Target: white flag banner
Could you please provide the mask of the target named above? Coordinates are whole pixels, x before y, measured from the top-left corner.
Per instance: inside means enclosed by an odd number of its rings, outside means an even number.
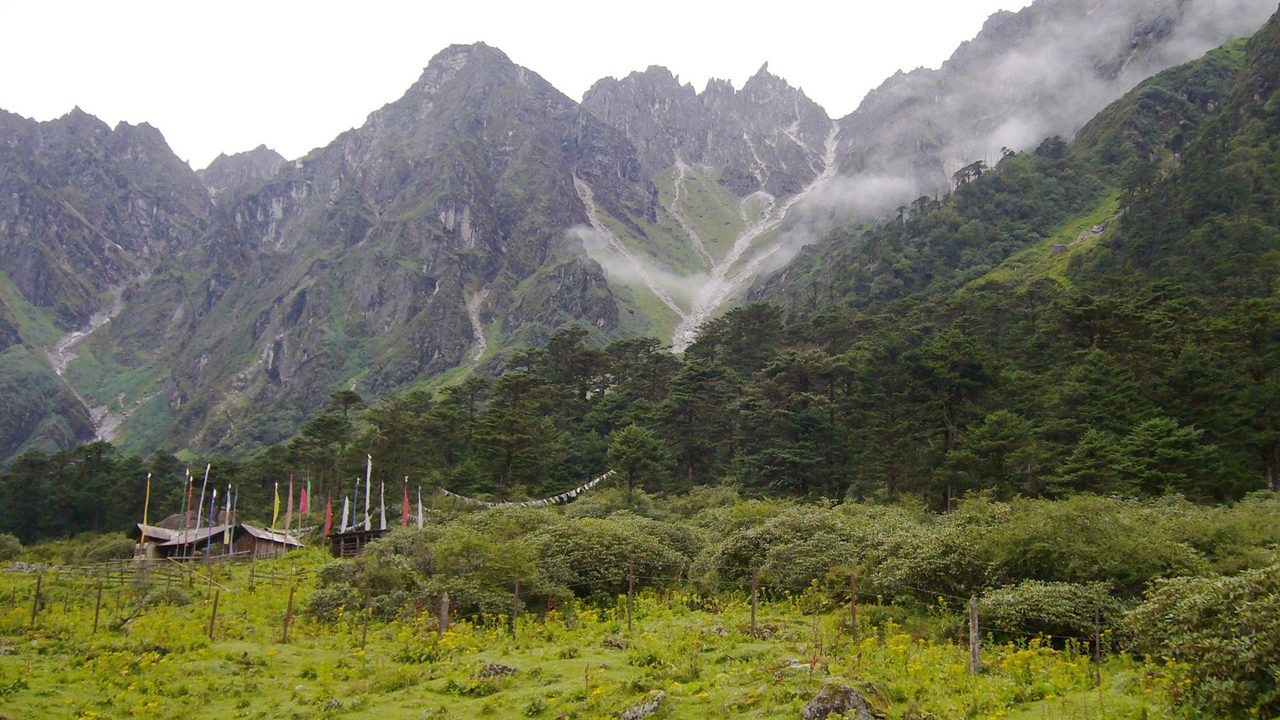
[[[370,499],[371,493],[371,478],[372,460],[371,455],[367,455],[365,494],[365,510],[364,528],[366,531],[371,530]]]
[[[348,531],[349,506],[350,500],[348,497],[344,496],[343,501],[343,507],[341,521],[340,532],[344,533]]]
[[[443,488],[439,489],[440,493],[446,496],[458,499],[467,504],[489,508],[508,507],[544,507],[565,502],[581,494],[594,488],[601,482],[615,473],[611,470],[593,479],[588,483],[568,492],[542,499],[518,502],[489,502],[457,494]],[[422,510],[419,504],[419,520],[421,523]]]

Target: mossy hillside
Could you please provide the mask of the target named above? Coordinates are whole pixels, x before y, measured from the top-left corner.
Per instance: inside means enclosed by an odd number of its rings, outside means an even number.
[[[755,196],[740,200],[718,182],[722,169],[690,166],[685,169],[679,201],[675,208],[702,239],[709,253],[718,260],[723,257],[745,225],[743,209],[745,203],[748,217],[753,221],[763,210]],[[655,175],[654,182],[659,190],[662,208],[671,208],[675,202],[675,180],[677,173],[676,168],[668,168]]]
[[[1015,253],[978,279],[970,283],[968,287],[977,289],[988,283],[1028,285],[1040,278],[1047,278],[1064,288],[1071,286],[1067,271],[1074,259],[1085,255],[1103,239],[1110,223],[1116,218],[1121,206],[1120,192],[1107,194],[1095,207],[1076,217],[1063,221],[1056,230],[1042,239]]]
[[[46,605],[29,628],[33,575],[6,573],[0,580],[0,643],[10,650],[0,657],[0,702],[8,714],[31,717],[105,718],[266,717],[438,718],[613,717],[661,691],[660,718],[797,716],[825,682],[844,682],[860,689],[888,717],[1150,717],[1168,714],[1170,675],[1164,668],[1116,656],[1103,663],[1103,689],[1092,689],[1093,670],[1086,655],[1033,642],[986,646],[982,675],[968,672],[966,647],[912,635],[874,604],[861,607],[860,641],[854,642],[844,609],[815,610],[803,596],[771,598],[757,612],[758,637],[750,634],[750,606],[745,596],[725,597],[706,607],[697,595],[638,593],[629,629],[624,595],[595,604],[572,602],[545,616],[541,609],[523,614],[513,633],[504,617],[463,619],[438,638],[434,619],[406,606],[399,620],[370,622],[366,641],[361,609],[347,607],[335,620],[319,621],[299,613],[291,626],[289,644],[280,643],[292,572],[296,571],[295,611],[305,607],[313,591],[310,572],[326,562],[323,552],[311,549],[282,560],[206,570],[220,586],[214,640],[207,639],[213,600],[209,585],[197,576],[193,585],[167,584],[157,576],[143,585],[107,586],[97,635],[92,634],[96,581],[45,576],[42,589]],[[512,675],[484,673],[490,664],[516,668]]]

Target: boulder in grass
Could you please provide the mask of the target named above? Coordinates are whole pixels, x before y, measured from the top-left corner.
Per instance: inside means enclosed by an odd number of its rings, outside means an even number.
[[[619,720],[640,720],[657,711],[660,704],[665,698],[665,692],[660,690],[647,700],[631,708],[624,712],[619,716]]]
[[[824,686],[803,711],[801,720],[824,720],[831,716],[844,717],[853,720],[873,720],[882,715],[873,709],[861,692],[846,685],[834,683]]]

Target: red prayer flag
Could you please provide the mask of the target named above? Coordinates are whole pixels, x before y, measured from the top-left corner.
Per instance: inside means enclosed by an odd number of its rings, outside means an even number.
[[[300,489],[299,514],[304,517],[308,514],[309,506],[309,499],[306,487]]]
[[[409,497],[407,491],[407,482],[404,487],[402,507],[402,527],[407,527],[409,518]]]
[[[323,534],[326,537],[330,536],[333,517],[332,504],[331,499],[328,499],[326,505],[325,520]]]

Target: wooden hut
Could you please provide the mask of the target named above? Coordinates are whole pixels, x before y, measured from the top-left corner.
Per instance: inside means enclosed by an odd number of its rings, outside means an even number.
[[[181,531],[159,526],[137,523],[135,528],[128,534],[137,541],[135,547],[135,558],[142,558],[153,560],[162,557],[163,553],[159,550],[159,546],[174,539]]]
[[[252,557],[263,559],[273,558],[282,556],[291,550],[303,547],[302,543],[287,532],[256,527],[248,524],[240,524],[233,530],[232,551],[238,554],[245,553]]]
[[[160,544],[157,549],[161,555],[178,560],[191,559],[201,559],[207,555],[216,556],[227,554],[224,542],[227,525],[222,524],[194,529],[173,531],[173,538]]]
[[[343,532],[336,532],[331,534],[329,539],[331,553],[338,558],[353,557],[361,552],[368,543],[389,531],[381,529],[374,529],[366,530],[361,527]]]

